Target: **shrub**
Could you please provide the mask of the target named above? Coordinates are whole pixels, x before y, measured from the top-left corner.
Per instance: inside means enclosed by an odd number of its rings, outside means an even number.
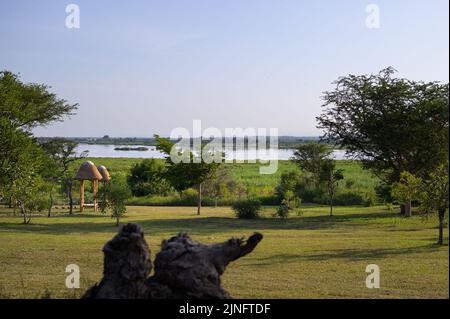
[[[298,216],[302,214],[301,205],[301,199],[294,194],[293,192],[289,191],[287,191],[285,197],[282,201],[280,206],[279,206],[274,215],[276,217],[283,218],[281,219],[286,219],[289,215],[292,212],[296,212]]]
[[[259,214],[261,210],[261,204],[258,200],[252,199],[247,199],[249,200],[244,200],[235,202],[232,206],[232,208],[234,211],[237,217],[241,219],[253,219],[259,217]]]

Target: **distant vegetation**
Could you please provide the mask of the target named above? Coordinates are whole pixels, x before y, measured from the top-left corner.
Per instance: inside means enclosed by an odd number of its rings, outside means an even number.
[[[114,149],[114,150],[119,151],[148,151],[148,148],[144,147],[117,147],[115,148]]]

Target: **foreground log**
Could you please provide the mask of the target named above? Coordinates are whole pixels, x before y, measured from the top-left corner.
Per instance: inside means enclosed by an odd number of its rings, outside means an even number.
[[[152,268],[149,249],[142,231],[138,225],[130,223],[121,228],[118,234],[104,246],[104,276],[100,283],[87,290],[82,298],[133,299],[139,298],[152,299],[189,298],[203,299],[208,298],[232,298],[221,286],[220,278],[229,263],[250,253],[262,239],[263,235],[256,233],[246,240],[233,238],[225,242],[209,245],[204,245],[193,240],[186,234],[180,234],[168,240],[163,241],[161,251],[156,255],[154,276],[148,277]]]

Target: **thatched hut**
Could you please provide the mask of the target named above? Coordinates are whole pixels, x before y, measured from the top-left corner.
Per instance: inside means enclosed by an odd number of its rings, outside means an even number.
[[[110,175],[106,167],[102,165],[98,165],[97,168],[99,172],[102,176],[102,182],[109,182],[111,178],[110,179]]]
[[[77,173],[75,178],[80,181],[80,212],[82,212],[85,206],[84,197],[84,185],[86,180],[92,181],[92,189],[94,201],[93,206],[95,211],[97,211],[97,200],[96,196],[98,191],[98,182],[102,180],[103,178],[102,174],[100,173],[98,169],[93,162],[89,161],[84,161],[80,166]],[[109,173],[108,176],[109,178]]]

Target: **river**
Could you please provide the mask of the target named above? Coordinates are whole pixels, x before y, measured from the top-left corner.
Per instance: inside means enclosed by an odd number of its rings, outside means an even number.
[[[135,145],[113,145],[91,144],[79,144],[76,151],[79,154],[84,151],[88,151],[88,157],[97,157],[120,158],[164,158],[164,155],[153,146]],[[226,159],[241,160],[245,159],[250,160],[260,159],[265,160],[275,159],[282,160],[288,160],[292,157],[294,150],[292,149],[272,149],[272,150],[253,152],[254,153],[249,152],[246,159],[245,151],[241,150],[237,150],[226,154]],[[148,149],[147,151],[126,151],[114,150],[118,147],[144,147]],[[346,159],[344,150],[334,150],[332,154],[334,159],[341,160]]]

